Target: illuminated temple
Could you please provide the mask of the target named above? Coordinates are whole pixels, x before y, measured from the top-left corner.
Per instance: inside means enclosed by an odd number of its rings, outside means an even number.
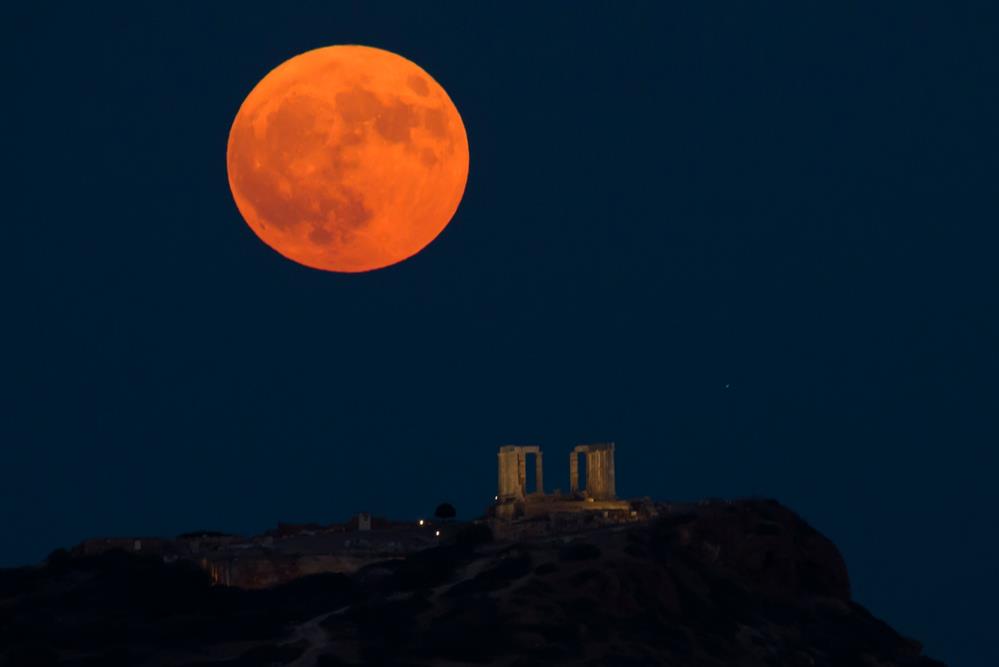
[[[547,495],[544,490],[543,455],[540,446],[502,446],[498,453],[498,492],[494,509],[495,517],[503,519],[530,518],[563,513],[598,512],[604,517],[621,514],[630,515],[632,507],[628,501],[617,499],[614,457],[615,443],[601,443],[576,446],[569,455],[569,468],[570,488],[567,495],[557,491]],[[534,467],[534,489],[528,489],[528,464]],[[580,484],[580,471],[585,475],[585,484]]]

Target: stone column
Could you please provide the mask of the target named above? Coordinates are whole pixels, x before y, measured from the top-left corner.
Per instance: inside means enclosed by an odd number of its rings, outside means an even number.
[[[506,473],[506,456],[501,448],[496,454],[496,495],[502,497],[506,495],[506,477],[504,476]]]
[[[603,498],[602,469],[600,462],[600,451],[586,451],[586,490],[588,495],[595,499]]]
[[[608,499],[616,499],[616,479],[614,455],[614,444],[610,443],[609,447],[605,450],[606,464],[605,462],[606,491]]]
[[[522,449],[519,449],[517,453],[518,479],[518,497],[523,498],[526,494],[526,455]]]
[[[506,496],[507,492],[506,480],[505,476],[506,472],[506,455],[502,448],[497,454],[498,487],[497,493],[498,497],[502,497]]]
[[[499,494],[500,498],[514,498],[518,497],[518,491],[521,487],[518,486],[518,453],[515,447],[502,447],[498,455],[499,475],[498,474],[499,488]]]
[[[543,477],[543,470],[542,453],[539,451],[535,453],[536,459],[535,465],[536,469],[536,492],[543,495],[544,494]]]
[[[614,461],[614,443],[596,445],[582,446],[576,448],[586,452],[586,491],[589,496],[595,499],[614,499],[616,495],[616,485]]]
[[[615,493],[613,451],[613,446],[602,445],[594,449],[594,461],[593,488],[594,496],[601,499],[614,499]]]
[[[570,454],[569,464],[570,476],[570,493],[576,493],[578,490],[578,452],[574,449]]]

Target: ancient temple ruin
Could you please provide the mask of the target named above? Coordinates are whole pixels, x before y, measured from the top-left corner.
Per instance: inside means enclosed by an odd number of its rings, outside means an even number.
[[[569,456],[569,473],[570,489],[568,495],[557,491],[547,495],[544,490],[543,461],[541,447],[534,445],[509,445],[500,447],[498,454],[498,493],[496,497],[495,517],[508,519],[564,512],[600,511],[604,513],[630,510],[629,502],[616,499],[616,484],[614,458],[614,443],[596,443],[576,446]],[[534,489],[528,489],[528,467],[534,465]],[[581,470],[586,483],[580,484]]]

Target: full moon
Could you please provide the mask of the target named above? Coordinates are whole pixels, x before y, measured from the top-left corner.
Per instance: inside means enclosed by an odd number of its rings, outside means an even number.
[[[420,67],[399,55],[377,48],[344,45],[316,49],[291,58],[271,71],[253,88],[237,112],[230,131],[227,149],[228,180],[236,205],[245,221],[262,241],[287,258],[312,268],[340,272],[364,272],[392,265],[418,253],[443,231],[455,213],[465,189],[469,165],[469,151],[465,129],[458,111],[444,89]]]

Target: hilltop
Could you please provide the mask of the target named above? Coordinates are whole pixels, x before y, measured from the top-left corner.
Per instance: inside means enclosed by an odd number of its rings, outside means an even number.
[[[443,543],[397,558],[364,565],[350,574],[327,573],[301,577],[273,587],[253,590],[214,585],[210,574],[186,559],[165,563],[161,557],[115,550],[93,555],[56,554],[43,566],[0,571],[0,665],[417,665],[771,665],[814,666],[852,665],[930,667],[943,664],[923,656],[919,642],[903,637],[851,599],[847,569],[836,547],[791,511],[774,501],[710,502],[661,512],[656,518],[617,525],[599,525],[569,533],[496,540],[487,522],[461,526]]]

